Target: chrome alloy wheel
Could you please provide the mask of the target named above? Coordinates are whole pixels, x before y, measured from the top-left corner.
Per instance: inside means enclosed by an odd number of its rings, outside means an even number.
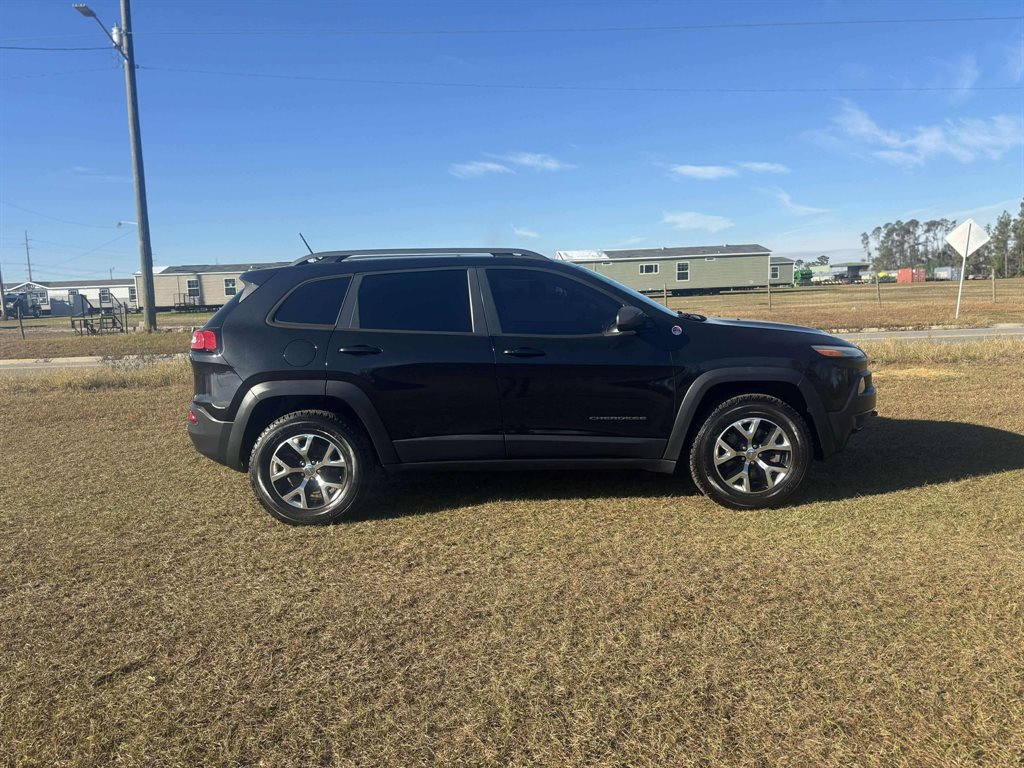
[[[319,434],[306,433],[288,437],[276,447],[270,459],[269,472],[269,486],[282,502],[300,509],[321,511],[339,504],[348,495],[352,485],[352,472],[355,464],[354,455],[350,446],[345,442]]]
[[[714,449],[714,466],[723,483],[732,490],[744,493],[757,493],[773,489],[786,478],[793,464],[793,450],[790,437],[780,426],[765,418],[750,417],[733,422],[717,438]]]

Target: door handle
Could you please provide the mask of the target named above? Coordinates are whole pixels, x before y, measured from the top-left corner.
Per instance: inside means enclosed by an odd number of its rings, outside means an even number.
[[[527,347],[516,347],[518,348],[507,349],[502,353],[507,356],[518,357],[524,358],[545,356],[545,352],[538,349]]]
[[[361,345],[346,346],[339,348],[338,352],[340,353],[354,355],[367,355],[378,354],[384,351],[380,348],[375,346],[361,344]]]

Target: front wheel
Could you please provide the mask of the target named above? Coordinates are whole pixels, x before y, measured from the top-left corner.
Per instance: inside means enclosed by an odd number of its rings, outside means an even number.
[[[720,504],[737,509],[753,509],[777,506],[785,502],[798,488],[807,472],[812,456],[811,438],[806,423],[799,413],[779,399],[765,395],[753,394],[731,398],[716,408],[701,427],[690,452],[690,469],[694,481],[700,491]]]
[[[257,439],[250,457],[249,475],[251,484],[258,499],[271,515],[284,522],[299,525],[332,523],[351,512],[367,495],[376,467],[371,447],[363,432],[328,412],[307,410],[288,414],[271,423]]]

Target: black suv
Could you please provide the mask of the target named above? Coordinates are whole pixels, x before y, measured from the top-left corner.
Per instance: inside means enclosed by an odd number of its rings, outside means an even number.
[[[196,386],[187,428],[198,451],[249,476],[256,495],[271,514],[286,523],[324,523],[337,520],[365,500],[378,469],[635,468],[671,474],[686,462],[698,489],[721,504],[738,509],[779,505],[799,487],[811,460],[835,454],[874,411],[876,396],[864,354],[855,345],[812,329],[780,324],[713,319],[675,312],[595,272],[528,251],[491,248],[321,252],[286,266],[245,273],[244,288],[193,336],[191,356]]]

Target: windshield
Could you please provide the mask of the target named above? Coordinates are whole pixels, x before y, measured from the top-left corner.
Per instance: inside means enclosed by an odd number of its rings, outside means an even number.
[[[584,272],[596,278],[602,282],[618,290],[627,294],[636,301],[650,308],[655,309],[670,315],[677,314],[653,299],[619,282],[600,273],[595,270],[591,270],[571,262],[564,262],[570,266]]]

